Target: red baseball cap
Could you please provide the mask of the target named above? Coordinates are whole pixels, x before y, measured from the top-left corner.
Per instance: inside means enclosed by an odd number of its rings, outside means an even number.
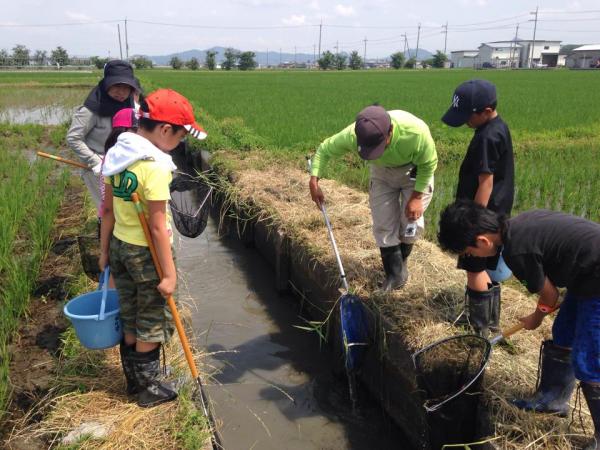
[[[201,140],[206,138],[207,134],[203,128],[196,122],[192,107],[189,101],[183,96],[174,90],[168,89],[160,89],[151,93],[145,98],[149,111],[141,111],[141,116],[153,120],[182,126],[194,137]]]

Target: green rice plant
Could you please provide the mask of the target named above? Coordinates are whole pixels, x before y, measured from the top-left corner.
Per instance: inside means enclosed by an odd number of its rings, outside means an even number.
[[[0,205],[0,302],[2,309],[0,316],[0,411],[5,411],[9,394],[8,369],[10,358],[8,345],[19,324],[20,319],[27,310],[30,294],[35,284],[42,261],[46,256],[51,244],[51,231],[69,176],[68,172],[61,170],[58,176],[51,176],[51,164],[47,161],[36,161],[30,164],[24,152],[6,148],[4,141],[0,146],[0,176],[4,182],[0,186],[0,194],[4,201]]]

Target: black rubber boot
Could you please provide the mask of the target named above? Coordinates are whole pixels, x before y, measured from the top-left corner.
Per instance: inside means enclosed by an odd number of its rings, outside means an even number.
[[[493,294],[490,311],[490,315],[489,328],[493,334],[497,334],[501,332],[500,324],[501,302],[501,286],[498,282],[493,282],[491,289]]]
[[[401,251],[403,260],[406,261],[406,260],[411,253],[413,248],[413,245],[415,244],[411,244],[401,243],[400,246]]]
[[[400,245],[389,247],[381,247],[380,250],[383,264],[386,275],[386,277],[383,283],[382,288],[385,293],[403,287],[407,281],[408,275],[405,264],[404,264]]]
[[[487,339],[489,337],[490,331],[489,327],[491,318],[491,310],[493,301],[494,293],[492,289],[485,291],[476,291],[468,287],[466,289],[466,296],[468,307],[468,322],[474,333]]]
[[[583,450],[600,450],[600,386],[582,382],[580,384],[589,409],[591,414],[595,429],[594,437],[590,443]]]
[[[140,407],[150,407],[174,400],[177,396],[177,392],[171,382],[163,381],[163,376],[160,369],[160,347],[148,352],[132,352],[131,357],[134,365],[137,382],[139,387],[138,400],[137,402]]]
[[[132,352],[135,352],[135,344],[131,345],[126,345],[123,339],[119,347],[121,362],[123,370],[126,380],[126,389],[127,395],[134,395],[139,392],[139,388],[136,377],[135,373],[135,369],[131,356]]]
[[[548,340],[542,343],[541,352],[541,375],[538,387],[532,397],[525,399],[516,399],[511,402],[520,409],[538,412],[556,414],[562,417],[567,417],[569,410],[569,401],[573,392],[576,383],[571,361],[571,350],[557,347],[554,345],[552,340]]]

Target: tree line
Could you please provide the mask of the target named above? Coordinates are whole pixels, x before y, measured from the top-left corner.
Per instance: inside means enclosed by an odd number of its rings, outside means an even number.
[[[60,46],[50,52],[39,50],[32,52],[24,45],[18,44],[13,48],[11,53],[4,49],[0,49],[0,66],[14,66],[45,65],[49,64],[63,66],[72,62],[66,50]],[[343,70],[347,68],[357,70],[365,67],[365,62],[356,50],[347,55],[339,53],[335,54],[327,49],[316,62],[320,70]],[[244,71],[256,69],[257,65],[255,52],[249,51],[241,52],[229,47],[224,53],[221,68],[228,71],[235,69]],[[403,52],[396,52],[390,56],[390,66],[395,69],[406,68],[415,68],[417,64],[416,57],[407,58]],[[200,61],[194,56],[186,62],[175,56],[170,59],[169,64],[173,69],[178,70],[185,67],[191,70],[198,70],[201,66]],[[438,68],[443,68],[448,59],[442,51],[438,50],[434,56],[427,60],[421,61],[422,65]],[[129,61],[138,69],[153,68],[152,60],[144,56],[134,56]],[[207,50],[203,66],[209,70],[215,70],[217,66],[216,58],[217,52]],[[101,70],[109,59],[94,56],[90,58],[90,63]]]

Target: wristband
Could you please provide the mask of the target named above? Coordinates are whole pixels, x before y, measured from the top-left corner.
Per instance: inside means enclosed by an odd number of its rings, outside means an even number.
[[[543,313],[548,314],[552,313],[552,312],[556,311],[557,307],[551,307],[547,305],[539,303],[537,305],[537,309]]]

